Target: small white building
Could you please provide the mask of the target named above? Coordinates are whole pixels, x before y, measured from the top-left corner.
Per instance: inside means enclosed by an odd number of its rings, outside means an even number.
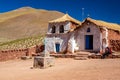
[[[54,53],[65,53],[67,52],[71,53],[75,53],[74,52],[79,50],[96,51],[98,52],[102,50],[106,47],[110,47],[115,50],[120,50],[120,43],[117,43],[118,44],[117,48],[115,45],[112,44],[117,44],[112,42],[114,41],[112,40],[116,41],[120,40],[120,25],[114,24],[92,19],[90,18],[85,19],[82,23],[79,21],[74,19],[67,14],[64,15],[64,16],[55,20],[49,22],[48,31],[46,35],[45,42],[45,52]],[[113,36],[117,36],[113,38],[111,36],[113,33]]]
[[[45,42],[46,42],[45,45],[45,51],[51,53],[56,53],[60,52],[63,53],[70,52],[74,53],[75,49],[77,49],[77,47],[76,43],[74,39],[74,33],[75,29],[79,27],[81,24],[82,23],[74,19],[67,14],[62,17],[55,20],[49,22],[48,31],[46,35]]]

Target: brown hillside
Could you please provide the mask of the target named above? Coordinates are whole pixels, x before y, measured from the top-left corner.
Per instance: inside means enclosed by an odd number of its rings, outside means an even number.
[[[28,7],[24,7],[16,10],[13,10],[13,11],[1,14],[0,15],[0,41],[12,40],[15,39],[22,38],[30,36],[32,36],[40,34],[45,34],[47,30],[48,22],[49,21],[55,19],[64,15],[63,13],[55,11],[51,11],[36,9]]]

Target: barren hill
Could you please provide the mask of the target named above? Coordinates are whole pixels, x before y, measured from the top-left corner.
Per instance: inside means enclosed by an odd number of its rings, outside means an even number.
[[[49,21],[55,19],[64,15],[63,13],[56,11],[49,11],[40,9],[36,9],[29,7],[21,7],[23,8],[19,8],[19,9],[4,13],[0,14],[0,42],[4,41],[17,39],[27,37],[41,34],[45,34],[47,30],[48,22]]]

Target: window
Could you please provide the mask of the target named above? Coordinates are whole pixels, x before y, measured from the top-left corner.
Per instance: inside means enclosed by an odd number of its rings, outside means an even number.
[[[60,27],[60,31],[59,29],[60,33],[64,33],[64,26],[62,24]]]
[[[55,33],[56,29],[56,27],[54,26],[52,26],[52,29],[51,33]]]
[[[87,28],[87,32],[90,32],[90,28]]]

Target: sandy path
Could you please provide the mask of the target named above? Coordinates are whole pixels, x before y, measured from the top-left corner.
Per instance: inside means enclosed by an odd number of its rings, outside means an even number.
[[[19,60],[3,62],[0,63],[0,80],[120,80],[120,59],[94,59],[82,60],[64,59],[55,59],[55,66],[45,69],[30,69],[31,66],[32,68],[33,60],[28,60],[22,61],[24,60]]]

